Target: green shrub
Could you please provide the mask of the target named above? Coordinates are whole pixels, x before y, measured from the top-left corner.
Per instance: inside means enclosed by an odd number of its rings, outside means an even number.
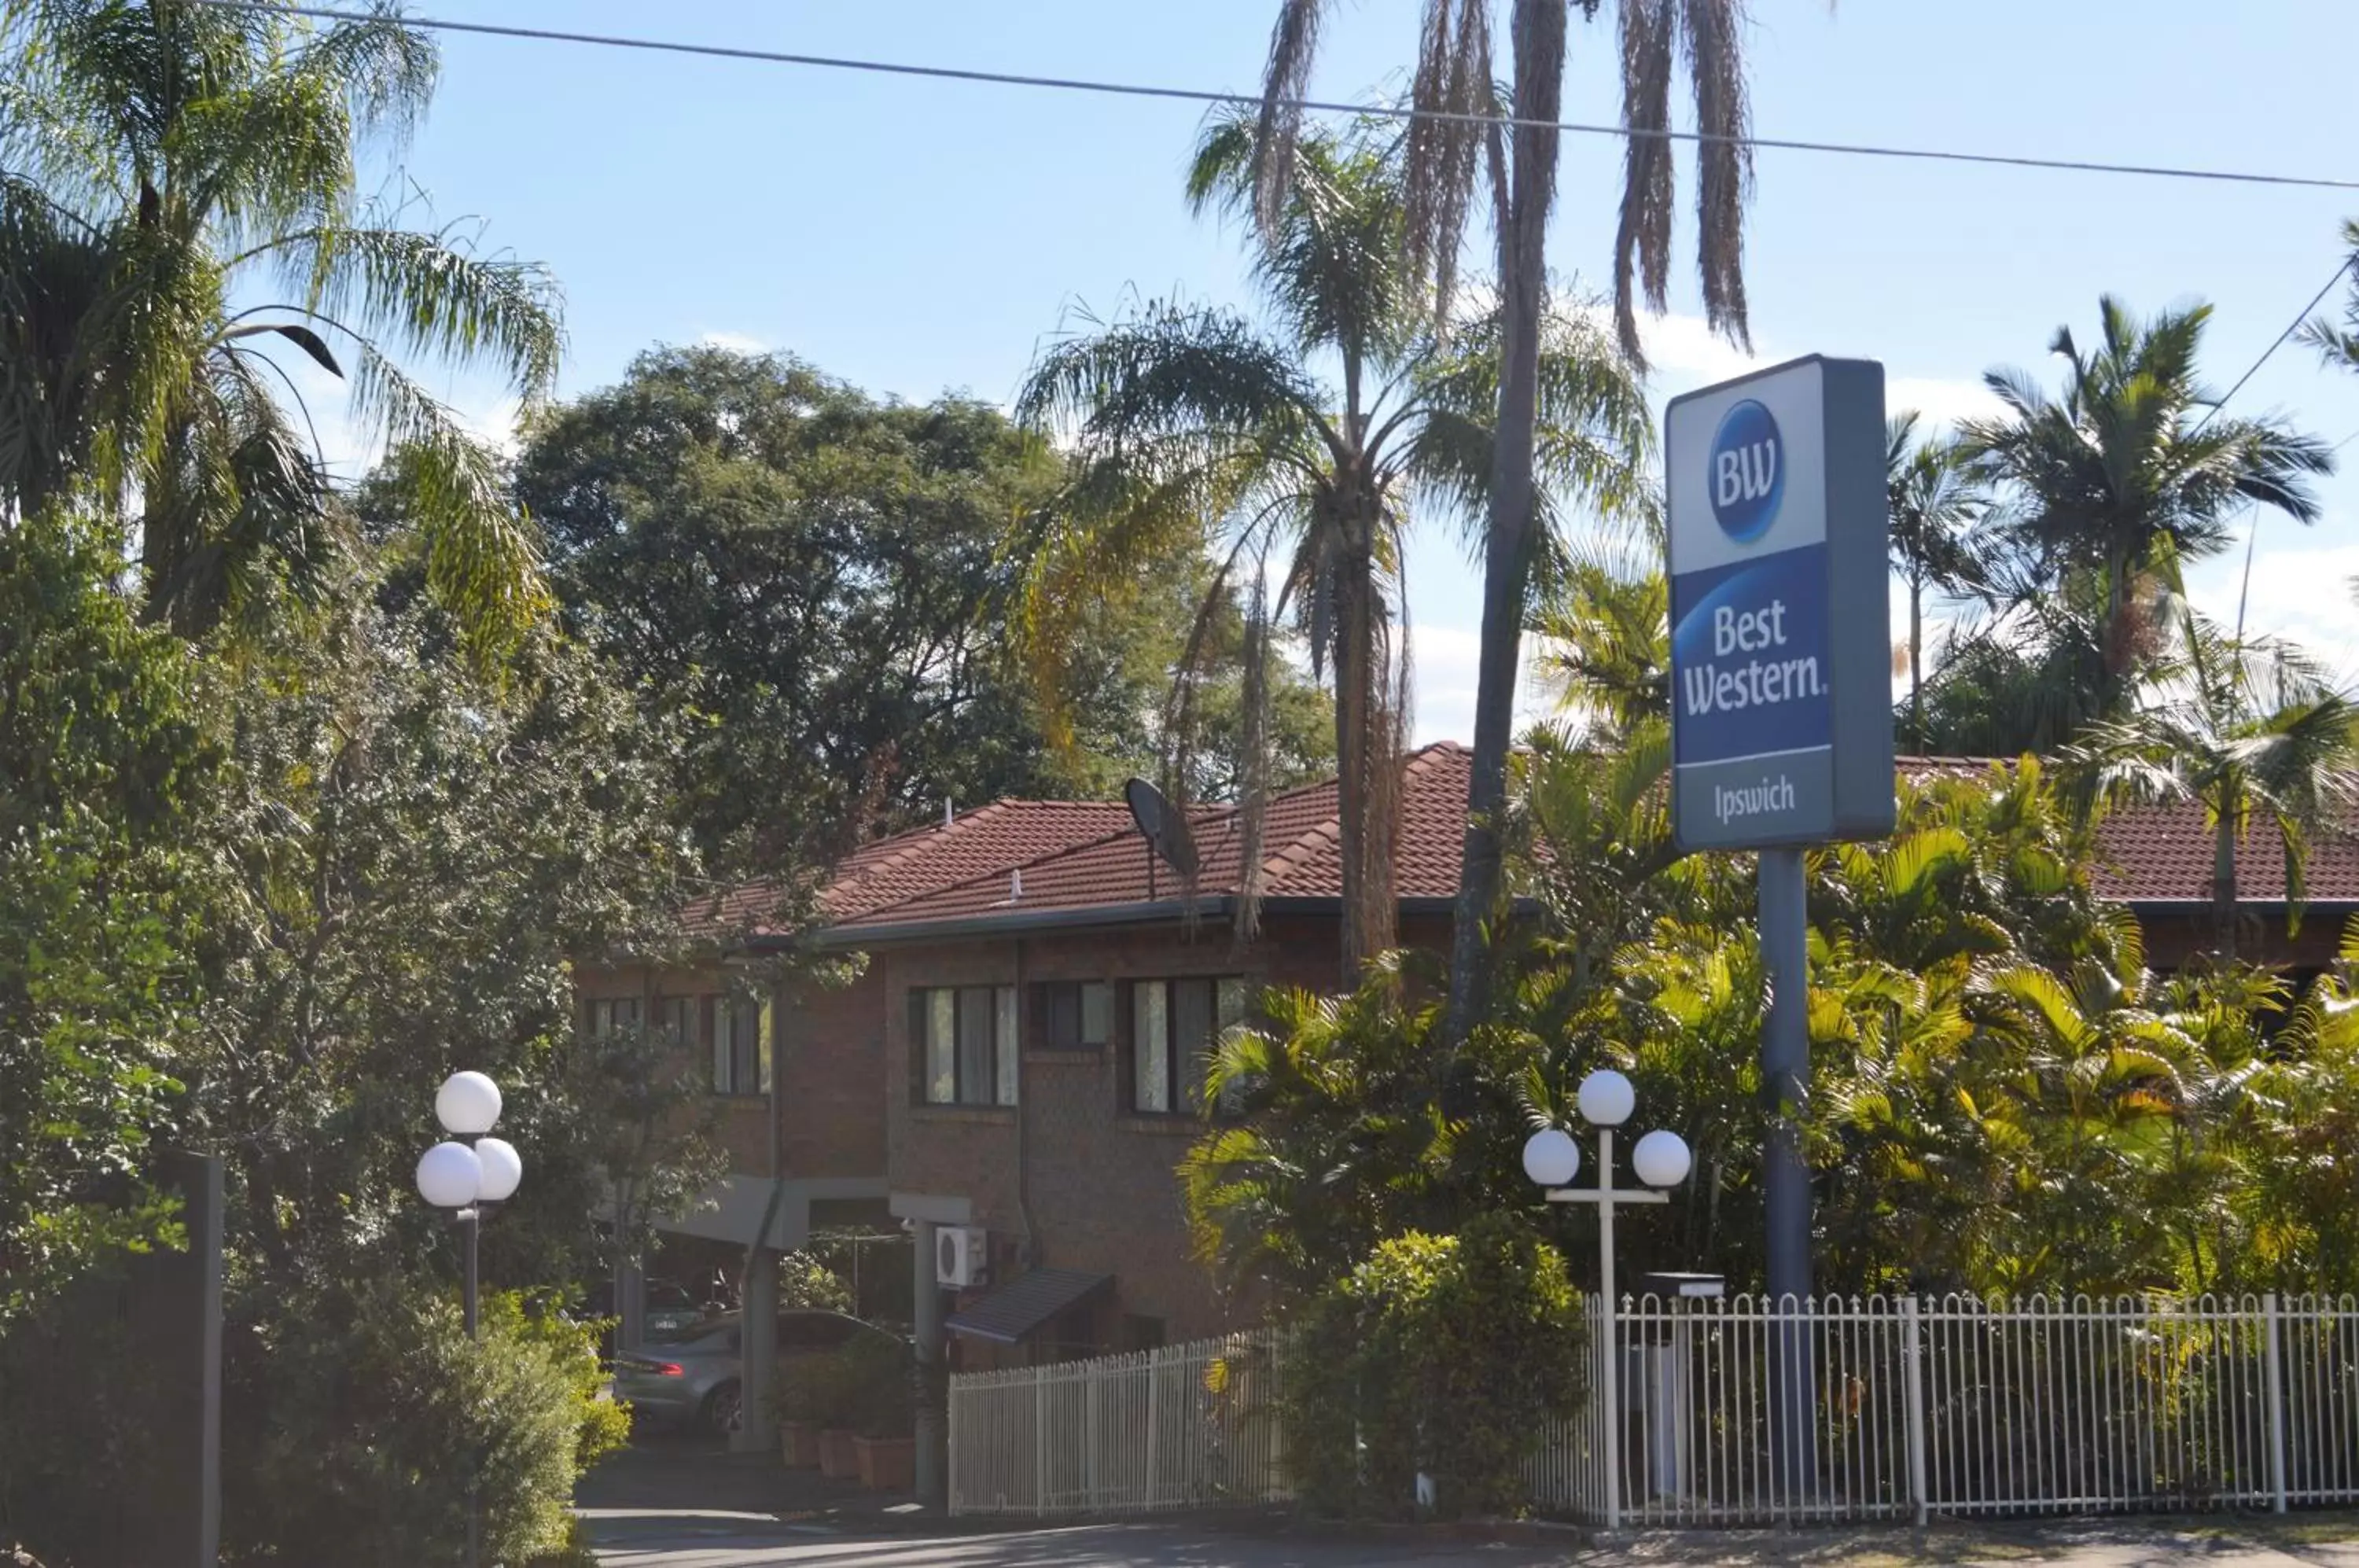
[[[1549,1421],[1573,1411],[1583,1391],[1586,1328],[1562,1258],[1515,1214],[1479,1216],[1454,1237],[1411,1233],[1379,1244],[1362,1265],[1318,1299],[1301,1316],[1284,1399],[1286,1449],[1298,1487],[1313,1506],[1331,1512],[1393,1515],[1411,1509],[1419,1473],[1433,1477],[1441,1512],[1512,1510],[1522,1502],[1522,1465]]]
[[[915,1431],[915,1359],[909,1345],[882,1334],[863,1333],[849,1340],[838,1354],[849,1391],[850,1422],[861,1435],[872,1438],[907,1438]]]
[[[386,1567],[453,1559],[465,1530],[471,1484],[479,1500],[484,1560],[519,1563],[565,1552],[572,1540],[571,1497],[579,1471],[620,1445],[628,1433],[628,1414],[597,1394],[601,1384],[590,1332],[556,1315],[528,1316],[514,1295],[486,1301],[481,1342],[467,1339],[456,1301],[381,1282],[353,1291],[333,1290],[277,1303],[263,1321],[243,1324],[225,1347],[224,1561],[331,1562]]]
[[[778,1305],[783,1308],[820,1309],[850,1313],[855,1309],[851,1291],[845,1281],[812,1251],[805,1250],[785,1254],[778,1261]]]
[[[788,1356],[782,1361],[774,1378],[773,1410],[779,1421],[805,1423],[822,1428],[842,1428],[853,1424],[853,1389],[841,1358],[832,1354]]]

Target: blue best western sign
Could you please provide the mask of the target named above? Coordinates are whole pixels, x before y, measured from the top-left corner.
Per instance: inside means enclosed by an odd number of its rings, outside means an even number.
[[[1682,849],[1760,847],[1885,835],[1894,822],[1882,366],[1813,356],[1672,399],[1665,413],[1672,642],[1675,837]]]

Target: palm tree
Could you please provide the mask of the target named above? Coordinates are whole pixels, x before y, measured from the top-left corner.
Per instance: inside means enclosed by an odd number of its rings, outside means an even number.
[[[2247,643],[2223,637],[2191,610],[2183,610],[2181,666],[2160,687],[2158,700],[2117,721],[2093,725],[2068,753],[2102,794],[2147,800],[2201,801],[2213,837],[2212,902],[2221,957],[2234,959],[2237,947],[2238,846],[2257,818],[2266,818],[2277,833],[2284,856],[2289,929],[2299,926],[2310,835],[2333,825],[2351,793],[2350,771],[2359,757],[2359,709],[2325,685],[2314,663],[2290,646],[2274,638]]]
[[[2227,544],[2232,517],[2247,505],[2267,506],[2306,524],[2320,514],[2310,478],[2333,472],[2331,449],[2274,419],[2223,419],[2215,397],[2197,379],[2196,359],[2211,310],[2201,305],[2139,321],[2114,297],[2100,300],[2101,341],[2096,353],[2083,354],[2069,328],[2060,328],[2050,347],[2067,365],[2062,396],[2054,399],[2019,371],[1992,371],[1984,379],[2007,408],[2004,417],[1966,422],[1962,446],[1978,477],[2001,489],[2000,537],[2019,554],[2017,595],[2048,598],[2084,579],[2095,602],[2094,640],[2104,655],[2089,707],[2108,720],[2126,715],[2143,668],[2158,656],[2169,617],[2157,592],[2178,593],[2180,563],[2212,554]]]
[[[274,577],[303,589],[319,583],[331,546],[327,485],[299,395],[275,354],[293,349],[349,385],[351,412],[390,452],[425,552],[429,584],[480,647],[517,634],[539,603],[537,554],[522,521],[503,498],[495,455],[397,363],[405,353],[498,369],[527,408],[549,394],[561,349],[556,289],[540,267],[477,254],[463,236],[381,223],[357,195],[356,151],[374,143],[397,146],[429,101],[437,66],[431,44],[392,14],[316,27],[266,7],[223,8],[178,0],[11,0],[0,9],[0,155],[20,170],[0,225],[13,290],[0,299],[0,387],[39,423],[0,449],[0,500],[16,512],[60,499],[135,506],[147,613],[199,633],[247,603]],[[28,254],[49,263],[28,281],[16,265]]]
[[[1557,689],[1560,705],[1606,745],[1618,744],[1650,724],[1669,724],[1670,691],[1668,579],[1659,568],[1659,544],[1643,561],[1617,550],[1591,549],[1577,553],[1541,585],[1529,628],[1542,639],[1537,660],[1539,675]]]
[[[1462,1042],[1488,1000],[1484,935],[1501,885],[1501,824],[1538,499],[1535,461],[1547,311],[1546,223],[1554,194],[1568,26],[1568,0],[1514,0],[1509,19],[1512,84],[1503,119],[1492,59],[1493,0],[1427,0],[1412,82],[1413,118],[1406,140],[1408,259],[1436,283],[1437,320],[1446,321],[1466,222],[1480,188],[1489,189],[1498,246],[1500,392],[1484,545],[1484,582],[1469,815],[1455,923],[1447,1039]],[[1640,365],[1634,297],[1662,309],[1668,280],[1673,185],[1668,130],[1670,80],[1683,60],[1694,87],[1699,147],[1701,284],[1708,321],[1737,343],[1749,344],[1742,273],[1742,218],[1751,182],[1740,0],[1620,0],[1623,120],[1629,131],[1616,247],[1616,320],[1625,353]],[[1266,228],[1284,214],[1319,38],[1330,0],[1279,0],[1256,140],[1256,210]],[[1593,18],[1601,0],[1573,0]]]
[[[1989,576],[1967,535],[1984,507],[1952,443],[1918,440],[1919,413],[1908,409],[1887,421],[1886,474],[1891,550],[1908,592],[1909,713],[1912,750],[1925,753],[1921,668],[1923,599],[1928,590],[1953,594],[1986,586]]]
[[[1459,321],[1447,339],[1436,330],[1401,247],[1406,199],[1399,156],[1364,134],[1298,137],[1283,211],[1256,230],[1254,271],[1268,310],[1266,325],[1222,310],[1154,301],[1094,332],[1057,342],[1042,355],[1017,400],[1020,417],[1071,438],[1077,474],[1038,540],[1024,619],[1028,650],[1050,690],[1071,616],[1134,577],[1137,561],[1216,520],[1227,548],[1206,609],[1241,587],[1249,604],[1247,683],[1258,702],[1271,620],[1292,615],[1335,692],[1346,976],[1393,942],[1393,813],[1407,706],[1408,664],[1399,561],[1412,509],[1478,517],[1493,480],[1500,321],[1495,315]],[[1578,311],[1550,311],[1542,322],[1538,433],[1549,489],[1538,500],[1539,531],[1552,538],[1561,506],[1582,501],[1615,515],[1644,506],[1652,422],[1634,372],[1603,332]],[[1190,176],[1195,207],[1243,210],[1254,200],[1256,145],[1249,124],[1231,118],[1207,127]],[[1258,789],[1247,789],[1245,866],[1257,867]],[[1341,373],[1332,386],[1309,367],[1329,358]],[[1275,603],[1265,599],[1265,563],[1277,561]]]
[[[2359,220],[2344,220],[2341,236],[2348,257],[2344,276],[2354,279],[2345,296],[2340,326],[2316,319],[2304,322],[2299,333],[2300,340],[2319,352],[2323,363],[2359,375],[2359,277],[2354,277],[2353,268],[2359,268]]]

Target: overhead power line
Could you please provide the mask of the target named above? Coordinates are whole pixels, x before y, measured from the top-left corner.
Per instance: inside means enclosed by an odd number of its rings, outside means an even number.
[[[2215,401],[2202,418],[2189,432],[2189,439],[2200,433],[2311,316],[2359,258],[2359,254],[2345,257],[2310,299],[2224,395]]]
[[[1308,113],[1543,126],[1566,134],[1619,138],[1647,136],[1682,142],[1742,145],[1750,148],[2049,170],[2321,190],[2359,191],[2358,180],[1943,149],[1748,136],[1738,137],[1673,129],[1636,130],[1618,125],[1540,121],[1305,98],[1290,102]],[[817,55],[744,47],[407,16],[405,25],[431,31],[638,50],[933,80],[1258,108],[1261,96],[1211,90]],[[385,20],[373,13],[266,0],[193,0],[212,8],[271,12],[319,20],[364,22]]]

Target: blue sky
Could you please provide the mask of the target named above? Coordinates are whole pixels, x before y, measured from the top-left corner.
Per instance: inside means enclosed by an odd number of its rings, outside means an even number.
[[[1042,339],[1078,309],[1114,310],[1127,291],[1244,302],[1235,237],[1187,216],[1179,169],[1200,112],[1189,105],[446,35],[441,92],[401,166],[441,220],[483,219],[485,243],[550,264],[568,295],[570,394],[611,382],[651,343],[704,339],[792,351],[840,377],[916,400],[952,388],[1006,401]],[[2207,362],[2216,386],[2233,382],[2325,279],[2358,195],[1762,151],[1747,253],[1756,346],[1767,361],[1818,351],[1884,360],[1894,402],[1947,417],[1975,408],[1985,367],[2015,364],[2053,379],[2042,351],[2060,321],[2089,335],[2101,290],[2145,310],[2201,297],[2217,307]],[[2353,177],[2344,0],[2147,0],[2143,3],[1756,0],[1751,55],[1756,131],[1771,136]],[[1273,0],[1201,0],[1161,5],[1059,0],[1001,7],[925,0],[827,5],[780,0],[418,0],[418,15],[1038,73],[1246,91],[1256,87]],[[2263,523],[2251,622],[2307,637],[2347,670],[2359,671],[2349,580],[2359,572],[2359,469],[2327,485],[2328,517],[2313,529]],[[1469,733],[1477,578],[1438,529],[1412,561],[1420,737]],[[1337,0],[1317,93],[1347,99],[1394,87],[1413,48],[1417,0]],[[1569,139],[1550,253],[1559,273],[1602,279],[1609,264],[1619,143]],[[2334,376],[2289,346],[2238,397],[2237,412],[2282,411],[2331,441],[2359,432],[2359,378]],[[1743,369],[1743,359],[1701,330],[1685,228],[1671,315],[1649,334],[1662,396]],[[1607,122],[1618,112],[1608,26],[1576,27],[1567,117]],[[445,395],[488,429],[506,419],[495,387],[454,378]],[[2241,560],[2198,572],[2198,601],[2232,615]]]

